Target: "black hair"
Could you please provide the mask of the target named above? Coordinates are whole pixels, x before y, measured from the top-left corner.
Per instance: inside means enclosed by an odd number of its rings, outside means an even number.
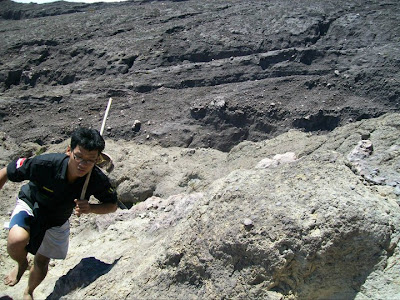
[[[100,134],[98,130],[88,128],[80,127],[74,131],[71,136],[71,150],[75,149],[78,145],[85,149],[89,151],[98,150],[99,154],[104,150],[105,146],[105,142],[103,138]]]

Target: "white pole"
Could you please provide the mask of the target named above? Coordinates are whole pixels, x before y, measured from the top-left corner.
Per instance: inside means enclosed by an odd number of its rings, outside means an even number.
[[[102,124],[100,132],[100,136],[101,135],[103,134],[106,121],[111,105],[112,101],[112,98],[109,98],[108,104],[104,115]],[[81,192],[80,200],[84,200],[88,184],[90,179],[91,173],[91,171],[87,174],[86,179]]]

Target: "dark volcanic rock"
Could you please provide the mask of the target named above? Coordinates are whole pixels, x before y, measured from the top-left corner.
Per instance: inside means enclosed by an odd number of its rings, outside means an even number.
[[[238,1],[136,1],[108,4],[83,4],[60,2],[45,5],[19,4],[2,0],[0,4],[0,112],[1,122],[0,129],[23,142],[56,143],[66,138],[74,127],[87,124],[99,129],[108,97],[114,98],[105,133],[108,138],[134,140],[138,142],[165,146],[210,147],[225,151],[244,140],[258,141],[276,136],[292,128],[315,132],[328,131],[350,122],[399,110],[399,44],[400,5],[398,1]],[[141,120],[141,130],[132,130],[135,120]]]

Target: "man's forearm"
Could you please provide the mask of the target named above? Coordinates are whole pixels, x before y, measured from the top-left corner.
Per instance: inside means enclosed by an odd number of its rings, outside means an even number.
[[[7,181],[8,179],[7,173],[7,169],[6,167],[0,170],[0,189],[2,188]]]
[[[115,212],[117,209],[117,204],[115,203],[102,203],[98,204],[90,204],[90,211],[91,213],[100,214],[105,214]]]

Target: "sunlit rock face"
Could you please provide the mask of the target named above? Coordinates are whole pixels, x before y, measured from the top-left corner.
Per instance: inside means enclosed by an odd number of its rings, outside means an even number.
[[[261,299],[390,299],[399,296],[399,251],[398,247],[400,222],[399,132],[400,114],[388,114],[376,119],[363,120],[336,129],[326,135],[318,135],[292,130],[273,139],[259,142],[242,142],[227,153],[208,148],[189,149],[177,147],[165,148],[128,142],[107,140],[107,152],[112,153],[115,167],[110,176],[119,193],[119,199],[126,208],[109,215],[71,217],[72,232],[69,255],[65,261],[53,261],[48,276],[35,294],[50,299],[69,298],[146,299],[161,298],[190,299],[248,298]],[[2,206],[1,221],[8,221],[7,212],[13,208],[17,185],[7,184],[2,197],[7,204]],[[6,232],[2,231],[1,250],[4,259],[2,273],[12,268],[12,261],[6,255]],[[9,138],[4,140],[1,148],[16,153],[21,150]],[[1,293],[18,298],[20,289],[8,288]],[[61,151],[66,143],[51,146],[46,151]],[[25,151],[36,148],[34,143],[26,146]],[[27,278],[25,274],[20,285],[26,284]]]

